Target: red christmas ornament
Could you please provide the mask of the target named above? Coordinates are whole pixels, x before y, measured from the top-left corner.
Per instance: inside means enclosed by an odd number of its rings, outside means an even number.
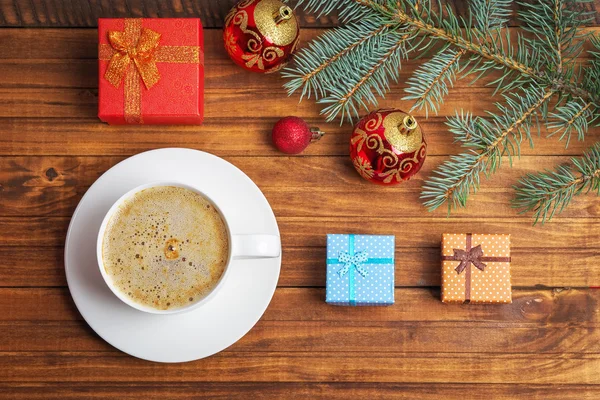
[[[312,142],[319,140],[325,134],[317,128],[311,128],[305,121],[300,118],[292,116],[281,118],[274,126],[272,132],[272,139],[275,146],[282,152],[290,154],[299,154]]]
[[[425,160],[427,146],[421,128],[412,116],[400,110],[394,109],[382,109],[370,113],[359,121],[351,135],[350,144],[350,156],[354,166],[360,175],[365,179],[372,182],[384,185],[398,184],[409,179],[420,170]]]
[[[296,48],[299,40],[299,25],[291,8],[278,0],[242,0],[230,10],[225,19],[224,32],[224,40],[226,49],[232,60],[246,70],[263,73],[268,73],[276,71],[282,68]]]

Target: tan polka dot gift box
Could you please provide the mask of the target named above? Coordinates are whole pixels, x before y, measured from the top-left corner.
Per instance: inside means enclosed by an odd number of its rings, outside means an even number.
[[[500,234],[476,234],[442,234],[442,282],[441,301],[447,303],[512,303],[510,267],[510,235]]]

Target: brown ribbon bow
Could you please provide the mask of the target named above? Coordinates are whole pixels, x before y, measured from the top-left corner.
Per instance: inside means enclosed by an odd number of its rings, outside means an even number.
[[[442,261],[461,261],[455,269],[458,274],[461,274],[465,270],[465,301],[469,303],[471,292],[471,271],[470,264],[476,265],[474,266],[483,272],[486,265],[483,261],[494,262],[511,262],[511,257],[485,257],[480,244],[472,248],[472,233],[466,233],[466,246],[465,250],[459,249],[453,249],[454,254],[451,256],[442,256]]]
[[[458,266],[455,269],[458,274],[462,273],[465,269],[471,263],[480,270],[483,271],[486,266],[487,265],[480,260],[483,256],[483,251],[480,244],[479,245],[467,251],[460,249],[453,249],[454,253],[453,259],[460,262]]]
[[[108,31],[108,37],[110,44],[99,44],[99,60],[110,61],[104,76],[110,84],[117,88],[124,82],[124,95],[125,105],[124,116],[126,123],[143,123],[141,108],[142,90],[140,78],[148,90],[157,83],[160,79],[157,63],[191,63],[203,65],[204,58],[200,46],[163,46],[159,44],[161,34],[150,29],[142,27],[143,20],[138,18],[128,19],[124,19],[124,31]],[[129,68],[133,60],[135,68]]]

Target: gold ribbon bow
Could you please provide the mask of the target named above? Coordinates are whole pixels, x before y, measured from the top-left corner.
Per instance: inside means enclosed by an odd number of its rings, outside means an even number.
[[[460,249],[453,249],[454,254],[453,259],[460,262],[458,266],[455,269],[458,274],[462,273],[465,268],[471,263],[476,267],[482,271],[483,271],[486,266],[487,265],[480,260],[483,256],[483,251],[480,244],[467,251]]]
[[[147,89],[149,89],[159,81],[160,77],[154,56],[154,54],[159,44],[161,34],[150,29],[143,28],[138,39],[128,31],[108,31],[108,37],[111,45],[116,51],[110,59],[108,67],[104,76],[112,85],[118,88],[124,79],[130,64],[132,60]]]
[[[109,44],[99,44],[99,59],[109,62],[104,78],[116,88],[120,87],[121,82],[124,82],[124,115],[126,123],[143,123],[141,107],[142,88],[140,84],[140,79],[148,89],[152,88],[160,79],[157,63],[195,63],[203,65],[203,54],[199,46],[160,46],[161,34],[150,29],[142,27],[142,19],[124,19],[124,31],[108,31]],[[132,60],[136,68],[130,68]]]

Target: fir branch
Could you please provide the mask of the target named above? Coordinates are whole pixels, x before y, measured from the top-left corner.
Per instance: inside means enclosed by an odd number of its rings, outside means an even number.
[[[474,21],[474,27],[481,32],[487,32],[499,29],[506,25],[510,17],[511,11],[512,0],[471,0],[469,9],[471,16]]]
[[[386,24],[382,25],[376,22],[365,20],[329,31],[303,49],[296,55],[294,68],[286,67],[282,73],[283,77],[291,79],[284,86],[290,95],[302,87],[301,98],[313,95],[318,99],[327,95],[328,91],[340,70],[350,66],[343,61],[363,52],[367,52],[378,44],[376,39],[389,33],[390,25]],[[333,68],[338,61],[344,64],[339,68]]]
[[[590,17],[589,13],[579,11],[576,0],[541,0],[521,4],[519,12],[526,35],[505,28],[512,2],[508,0],[471,0],[469,17],[465,19],[456,15],[449,6],[442,10],[441,0],[433,8],[430,0],[411,1],[407,0],[300,0],[308,9],[321,14],[337,10],[343,20],[357,21],[346,28],[359,28],[358,32],[342,28],[325,34],[296,56],[296,64],[283,72],[291,79],[286,85],[290,93],[302,88],[302,96],[314,94],[325,107],[322,111],[330,120],[341,114],[341,121],[360,115],[358,109],[377,106],[377,97],[382,97],[389,91],[389,82],[397,80],[402,59],[415,50],[428,55],[436,44],[442,44],[436,56],[423,64],[408,81],[407,99],[415,100],[414,108],[437,111],[457,78],[472,74],[476,80],[490,72],[499,71],[501,75],[489,84],[503,93],[504,102],[497,105],[498,111],[481,118],[461,111],[447,123],[456,140],[469,151],[452,157],[438,168],[424,186],[422,196],[427,207],[432,210],[447,202],[449,209],[465,205],[469,194],[478,190],[482,173],[488,175],[496,171],[505,156],[511,161],[513,156],[519,156],[521,141],[532,142],[531,127],[544,122],[550,131],[568,144],[573,133],[581,140],[589,127],[600,117],[600,38],[586,33],[580,26]],[[594,48],[586,65],[576,59],[588,37]]]
[[[459,133],[455,137],[467,147],[471,148],[472,152],[454,156],[439,167],[424,185],[421,197],[424,201],[424,205],[431,211],[448,202],[448,212],[459,206],[464,208],[469,193],[476,193],[479,188],[481,172],[488,175],[496,171],[500,165],[503,156],[508,155],[509,159],[515,155],[519,155],[519,147],[524,135],[531,142],[530,125],[534,116],[555,93],[551,90],[544,90],[537,88],[529,88],[522,98],[505,96],[508,106],[497,104],[500,114],[489,113],[491,121],[481,118],[474,120],[467,114],[468,120],[448,123]],[[461,133],[461,127],[470,127]]]
[[[542,71],[529,65],[529,61],[540,63],[540,59],[526,52],[527,47],[519,46],[515,57],[511,56],[512,50],[509,43],[509,54],[505,54],[499,46],[492,46],[470,40],[466,37],[461,36],[461,30],[453,28],[449,30],[434,26],[414,13],[409,14],[405,8],[400,7],[393,11],[386,9],[390,16],[401,24],[411,27],[430,37],[442,40],[459,48],[516,72],[520,74],[539,85],[546,85],[566,92],[574,96],[580,97],[587,101],[597,101],[600,97],[599,93],[591,93],[570,81],[566,81],[548,76]]]
[[[412,17],[404,10],[398,9],[394,16],[399,23],[413,27],[423,33],[435,38],[443,40],[463,50],[468,51],[486,59],[488,59],[531,78],[541,78],[540,73],[524,63],[502,54],[493,51],[484,44],[479,44],[462,37],[458,31],[448,31],[428,23],[419,18]]]
[[[346,64],[334,66],[339,69],[343,68],[345,75],[344,80],[338,83],[338,87],[330,88],[327,96],[317,102],[328,105],[320,112],[325,115],[327,121],[333,120],[336,116],[341,115],[341,124],[345,118],[352,120],[353,115],[358,115],[359,106],[368,109],[368,104],[373,105],[377,104],[375,93],[383,98],[389,89],[389,80],[397,81],[402,60],[410,50],[406,48],[406,42],[411,37],[410,33],[395,31],[391,34],[380,38],[380,42],[363,58],[356,60],[348,59]]]
[[[588,90],[593,92],[600,93],[600,36],[590,36],[590,42],[596,51],[591,50],[587,53],[592,57],[585,69],[583,81],[583,86]],[[600,103],[596,102],[596,105],[599,105]]]
[[[336,61],[340,58],[346,55],[353,50],[371,38],[381,34],[392,25],[386,24],[378,27],[366,35],[360,38],[349,46],[341,50],[340,52],[329,59],[323,60],[323,62],[313,70],[302,76],[303,84],[310,80],[316,75]]]
[[[457,75],[462,69],[460,65],[460,58],[465,52],[463,49],[456,52],[452,50],[446,51],[441,51],[434,57],[419,67],[407,82],[408,87],[404,90],[410,95],[403,97],[403,100],[415,100],[414,104],[411,109],[411,111],[416,109],[420,110],[424,108],[427,117],[430,110],[437,114],[439,106],[443,103],[445,97],[449,91],[449,87],[453,86]]]
[[[520,180],[517,186],[515,186],[516,196],[512,206],[521,209],[520,213],[533,212],[534,224],[541,220],[542,224],[553,217],[556,213],[560,213],[571,201],[573,197],[582,193],[586,193],[593,190],[600,195],[600,142],[579,158],[572,158],[572,166],[559,166],[555,171],[547,171],[537,174],[529,174]]]
[[[297,0],[297,6],[304,6],[305,10],[315,14],[319,17],[323,15],[327,15],[335,11],[339,11],[339,18],[344,22],[359,21],[378,16],[372,12],[375,7],[386,3],[386,0],[307,0]]]
[[[560,135],[559,140],[566,139],[566,148],[569,145],[572,132],[575,131],[578,136],[578,140],[582,141],[588,129],[590,123],[594,117],[594,108],[591,102],[583,103],[578,99],[574,99],[561,106],[556,107],[556,112],[550,113],[551,120],[549,121],[547,126],[552,132],[547,136]]]

